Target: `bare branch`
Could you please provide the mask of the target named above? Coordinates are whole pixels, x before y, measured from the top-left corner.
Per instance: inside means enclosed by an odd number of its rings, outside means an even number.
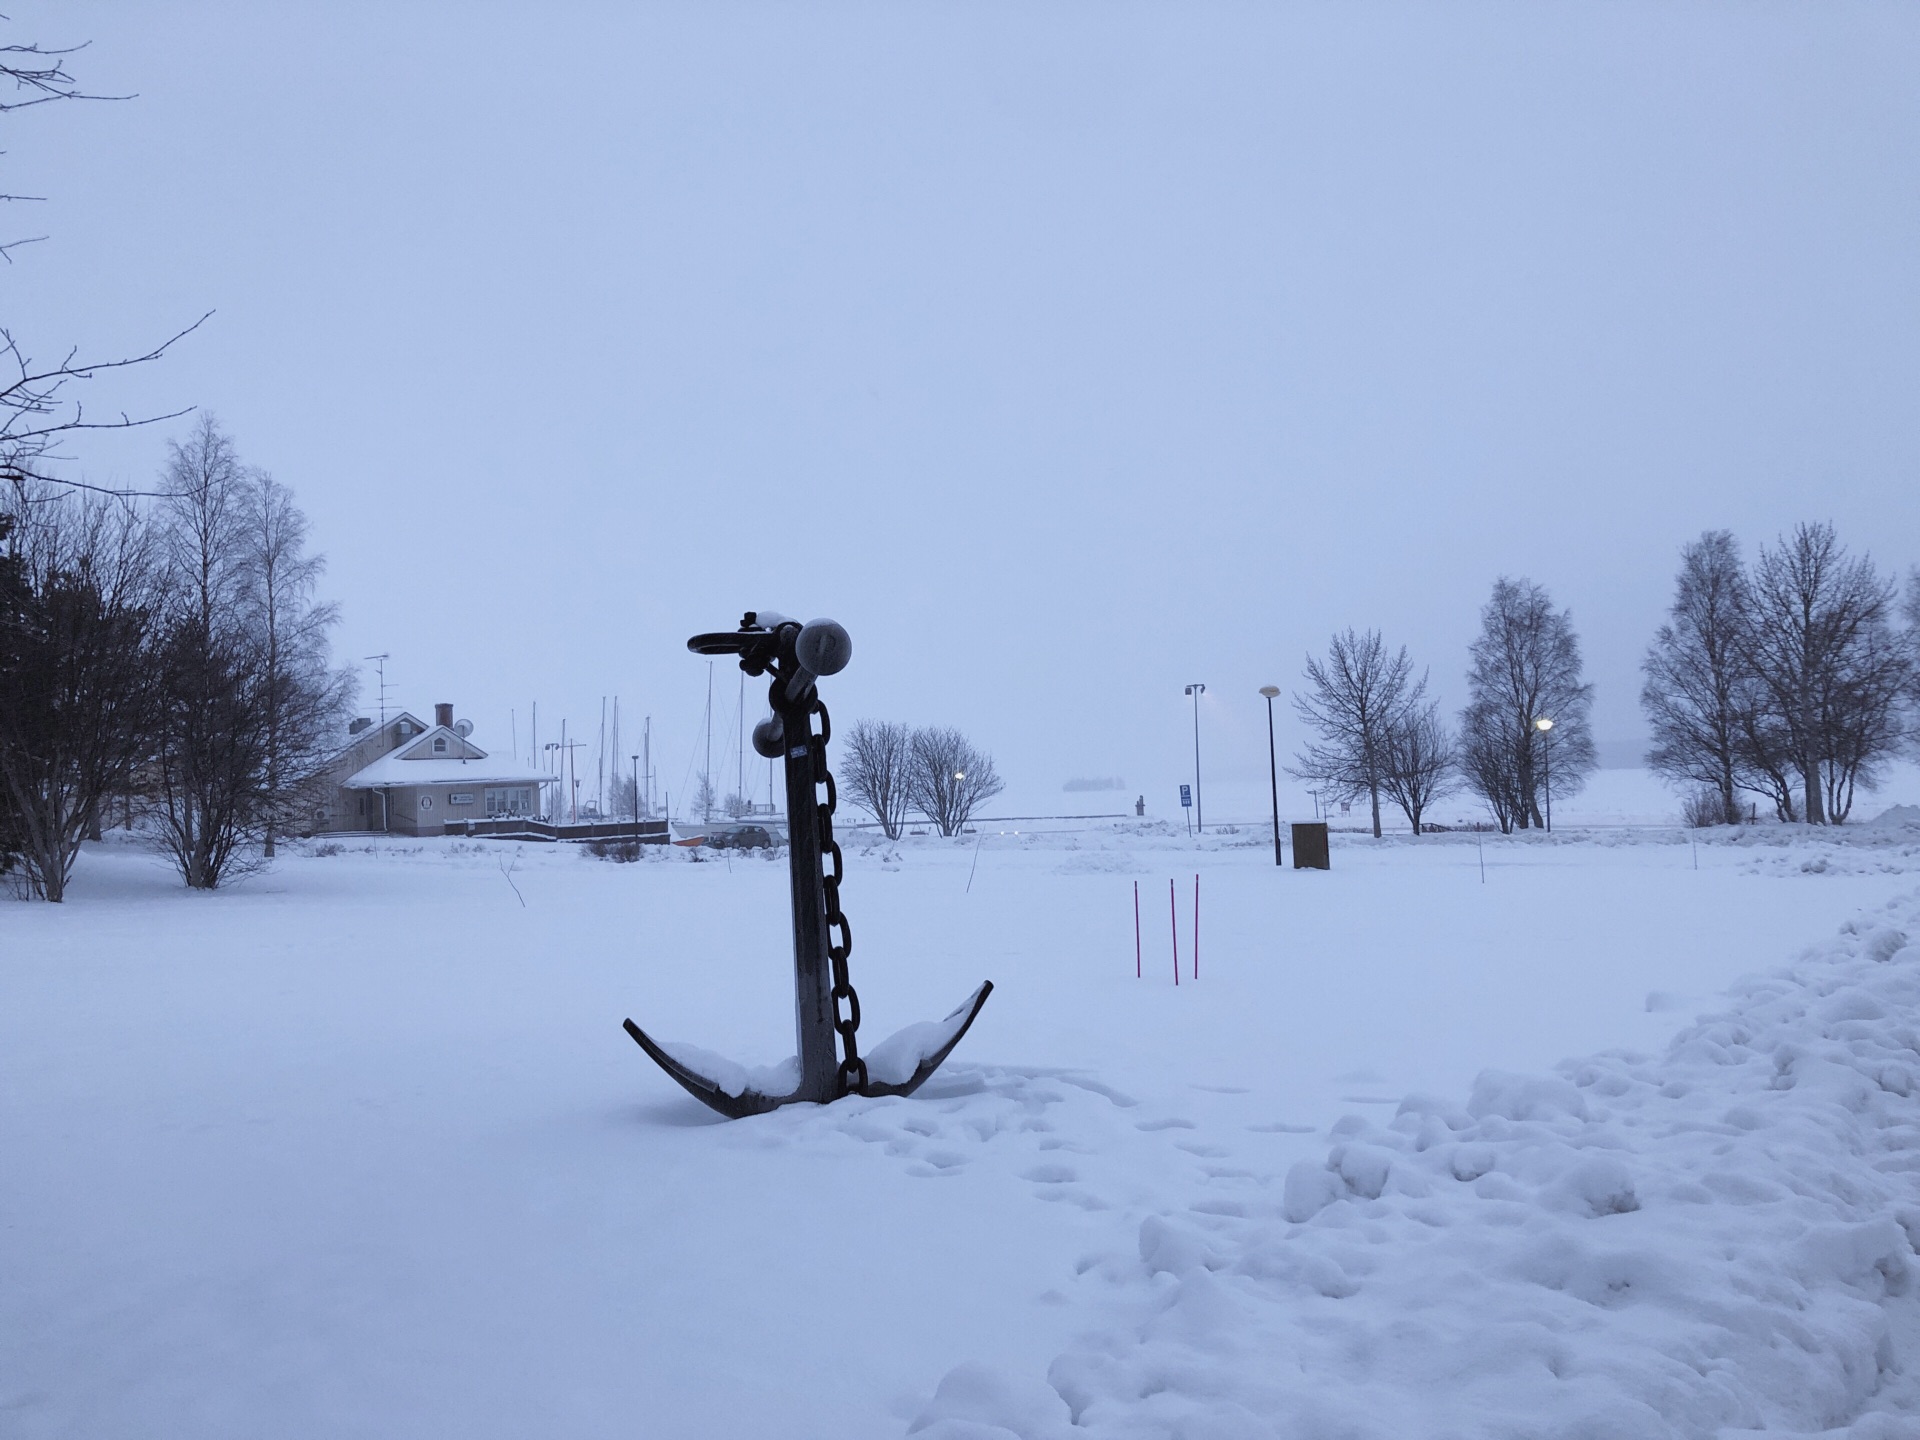
[[[126,368],[160,359],[177,343],[200,328],[215,312],[210,311],[143,354],[107,360],[78,360],[73,349],[58,363],[39,368],[8,329],[0,326],[0,356],[12,365],[13,377],[0,382],[0,477],[18,482],[29,479],[104,494],[168,499],[171,492],[96,486],[55,474],[47,463],[63,458],[57,448],[60,436],[89,431],[132,429],[172,420],[191,412],[192,407],[136,418],[124,412],[108,420],[90,420],[82,404],[61,399],[62,389],[73,381],[91,380],[101,372]]]

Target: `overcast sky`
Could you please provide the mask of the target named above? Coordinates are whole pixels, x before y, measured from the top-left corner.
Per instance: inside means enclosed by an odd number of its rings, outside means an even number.
[[[344,659],[386,651],[397,704],[452,700],[499,752],[539,700],[543,742],[563,714],[594,740],[602,694],[654,719],[661,783],[681,789],[705,700],[706,667],[683,642],[754,607],[839,618],[855,637],[854,665],[827,690],[839,725],[863,715],[958,723],[995,754],[1016,795],[1038,804],[1075,776],[1118,775],[1166,814],[1192,761],[1186,682],[1203,680],[1209,772],[1265,779],[1261,683],[1296,684],[1304,653],[1350,623],[1408,645],[1454,710],[1478,610],[1497,574],[1531,576],[1574,612],[1604,747],[1639,740],[1638,666],[1685,539],[1724,525],[1751,546],[1804,519],[1825,519],[1891,569],[1920,561],[1920,15],[1914,4],[1528,4],[214,5],[16,1],[7,39],[92,43],[72,70],[127,103],[41,107],[6,120],[7,188],[51,198],[8,214],[12,232],[50,235],[0,273],[6,320],[36,352],[137,350],[211,308],[216,316],[162,365],[91,386],[90,405],[212,409],[248,457],[294,488],[327,558]],[[144,484],[183,425],[74,447],[76,475]]]

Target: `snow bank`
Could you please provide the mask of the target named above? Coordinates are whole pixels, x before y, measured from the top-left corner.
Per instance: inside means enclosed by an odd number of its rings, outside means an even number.
[[[1111,1323],[1058,1356],[1039,1380],[965,1365],[949,1374],[909,1430],[923,1440],[1183,1437],[1187,1440],[1396,1440],[1425,1436],[1550,1440],[1724,1440],[1754,1432],[1877,1440],[1920,1436],[1920,1037],[1920,897],[1906,898],[1780,973],[1736,988],[1728,1008],[1683,1031],[1660,1059],[1613,1052],[1562,1065],[1555,1077],[1483,1073],[1464,1104],[1415,1095],[1385,1125],[1350,1116],[1334,1126],[1328,1151],[1278,1177],[1248,1176],[1139,1223],[1136,1253],[1107,1255],[1086,1282],[1112,1287]]]

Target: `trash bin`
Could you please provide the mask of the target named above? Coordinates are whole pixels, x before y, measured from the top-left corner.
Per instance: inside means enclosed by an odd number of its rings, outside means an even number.
[[[1325,822],[1292,823],[1293,868],[1305,868],[1330,869],[1330,849],[1328,827]]]

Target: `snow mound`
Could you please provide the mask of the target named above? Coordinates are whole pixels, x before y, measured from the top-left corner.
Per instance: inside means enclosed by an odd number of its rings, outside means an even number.
[[[1920,805],[1894,805],[1866,823],[1869,827],[1879,829],[1920,829]]]
[[[1920,1437],[1920,944],[1920,896],[1851,924],[1785,972],[1745,982],[1725,1009],[1680,1032],[1662,1058],[1610,1053],[1562,1065],[1556,1077],[1483,1073],[1465,1104],[1412,1096],[1385,1125],[1350,1116],[1335,1126],[1324,1159],[1299,1162],[1282,1178],[1248,1177],[1229,1206],[1215,1193],[1183,1211],[1148,1214],[1137,1226],[1137,1249],[1099,1268],[1123,1288],[1108,1329],[1088,1334],[1050,1364],[1047,1391],[975,1364],[952,1372],[913,1427],[926,1440],[1189,1437],[1225,1440],[1462,1440],[1529,1435],[1549,1440],[1729,1440],[1754,1432],[1867,1440]]]

